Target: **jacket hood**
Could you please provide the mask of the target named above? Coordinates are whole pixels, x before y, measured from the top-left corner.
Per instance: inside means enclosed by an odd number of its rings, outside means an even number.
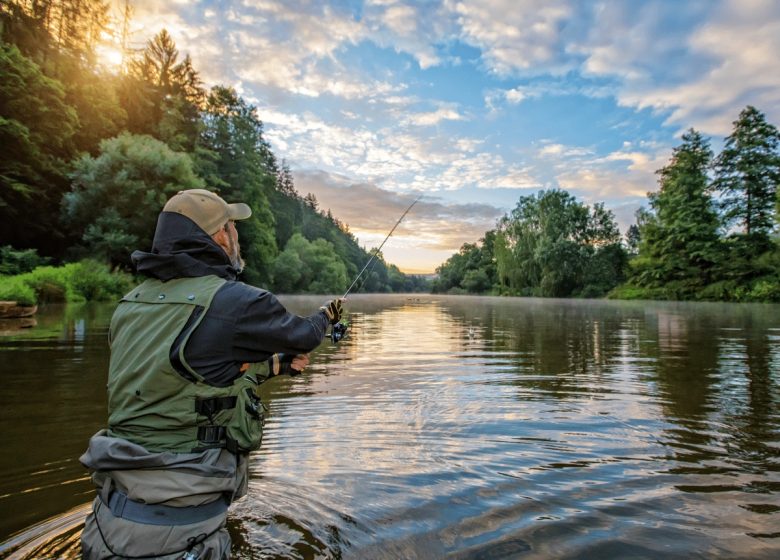
[[[173,212],[162,212],[158,218],[151,252],[138,251],[132,252],[131,259],[138,273],[165,281],[176,278],[215,275],[230,280],[235,280],[237,273],[223,249],[203,230],[187,217]]]

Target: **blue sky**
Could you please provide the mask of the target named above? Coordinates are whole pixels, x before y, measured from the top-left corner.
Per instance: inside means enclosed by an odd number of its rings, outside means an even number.
[[[625,231],[648,192],[658,189],[654,171],[665,165],[683,130],[693,126],[711,138],[716,151],[742,108],[752,103],[776,125],[780,122],[780,2],[770,0],[708,1],[635,0],[595,2],[561,0],[291,1],[259,0],[186,1],[133,0],[132,41],[139,47],[157,31],[167,27],[182,52],[190,54],[206,85],[231,84],[256,107],[276,155],[289,161],[300,194],[314,193],[323,208],[330,208],[367,247],[377,246],[418,191],[426,194],[384,248],[385,257],[407,271],[430,272],[465,242],[474,242],[523,196],[547,188],[564,188],[586,203],[605,202]]]

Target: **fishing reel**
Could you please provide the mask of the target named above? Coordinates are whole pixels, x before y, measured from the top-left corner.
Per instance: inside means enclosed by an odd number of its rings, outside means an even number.
[[[334,344],[338,344],[346,335],[349,328],[349,323],[340,321],[332,325],[331,329],[330,338]]]

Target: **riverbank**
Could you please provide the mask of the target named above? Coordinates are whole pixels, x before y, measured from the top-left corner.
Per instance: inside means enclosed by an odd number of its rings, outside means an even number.
[[[40,266],[29,272],[21,274],[0,276],[0,301],[15,302],[17,306],[28,307],[50,303],[75,303],[87,301],[105,301],[118,298],[133,286],[133,276],[125,272],[111,269],[105,264],[92,260],[84,260],[76,263],[70,263],[60,266]]]

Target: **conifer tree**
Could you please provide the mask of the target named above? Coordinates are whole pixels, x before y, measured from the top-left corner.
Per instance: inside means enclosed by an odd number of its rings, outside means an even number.
[[[691,297],[700,288],[712,281],[712,269],[718,260],[719,250],[719,220],[709,193],[707,172],[712,156],[708,141],[697,131],[691,129],[682,136],[682,144],[674,149],[670,163],[658,171],[660,187],[658,192],[649,194],[651,211],[645,214],[640,225],[639,255],[632,263],[634,270],[634,281],[641,286],[658,289],[665,297],[679,299]]]
[[[767,122],[764,115],[753,106],[747,106],[734,123],[733,133],[726,138],[724,149],[715,161],[716,178],[712,187],[721,194],[720,204],[728,225],[738,225],[757,250],[765,249],[769,241],[769,235],[774,224],[774,209],[780,176],[780,154],[778,150],[780,135],[776,127]]]

